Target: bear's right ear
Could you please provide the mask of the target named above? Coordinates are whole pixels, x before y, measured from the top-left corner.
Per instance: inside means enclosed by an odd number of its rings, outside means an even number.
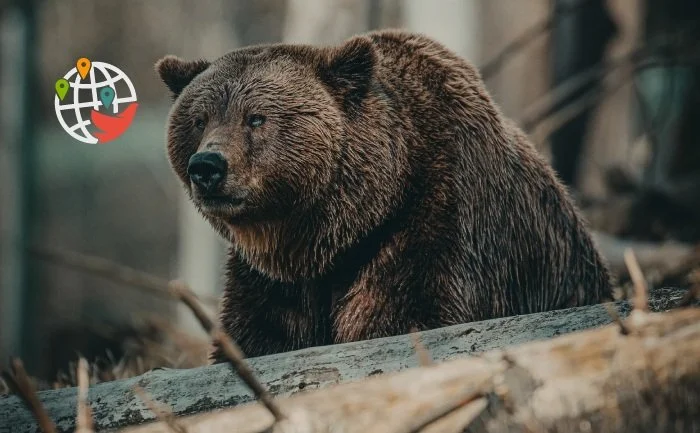
[[[163,81],[173,94],[173,98],[176,98],[189,83],[198,75],[209,67],[210,62],[203,60],[186,61],[171,55],[169,55],[156,62],[155,69]]]

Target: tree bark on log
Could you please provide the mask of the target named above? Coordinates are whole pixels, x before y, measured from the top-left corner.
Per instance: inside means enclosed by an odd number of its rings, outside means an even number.
[[[134,378],[95,385],[89,389],[89,400],[97,429],[117,428],[155,419],[153,415],[132,391],[133,385],[139,385],[147,391],[154,400],[171,407],[175,414],[189,414],[246,403],[253,400],[252,394],[226,365],[216,365],[187,370],[159,370]],[[286,397],[301,391],[364,378],[378,374],[394,372],[417,366],[418,360],[411,337],[404,335],[395,337],[338,345],[320,347],[250,359],[248,363],[259,379],[275,396]],[[596,327],[610,323],[612,319],[602,305],[595,305],[570,309],[497,319],[443,328],[419,333],[422,343],[435,361],[442,361],[534,340],[545,339],[579,330]],[[40,398],[60,431],[74,430],[77,397],[75,388],[39,392]],[[37,431],[36,423],[17,397],[0,397],[0,425],[10,425],[12,433]],[[666,289],[652,292],[649,303],[652,310],[662,311],[673,307],[684,294],[684,290]],[[629,304],[621,302],[615,307],[623,318],[629,311]],[[432,391],[426,390],[426,397]]]
[[[634,311],[623,332],[616,324],[504,350],[491,351],[482,355],[338,386],[278,401],[286,418],[278,422],[261,406],[256,404],[180,419],[177,423],[189,432],[319,432],[340,431],[348,433],[468,432],[665,432],[691,432],[700,430],[700,309],[687,309],[660,314]],[[130,433],[167,432],[169,428],[161,422],[123,430]]]
[[[700,432],[700,309],[688,308],[664,313],[633,312],[625,324],[625,332],[616,324],[502,350],[494,350],[481,355],[337,386],[276,401],[287,418],[277,422],[259,403],[179,419],[178,424],[188,432],[241,432],[343,432],[347,433],[470,432],[499,433],[510,432]],[[160,422],[121,430],[130,433],[170,432],[168,425]]]

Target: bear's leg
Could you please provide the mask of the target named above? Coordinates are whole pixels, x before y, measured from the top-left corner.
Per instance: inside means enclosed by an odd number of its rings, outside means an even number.
[[[427,259],[421,254],[420,262],[404,257],[390,263],[372,263],[362,270],[342,298],[333,305],[332,319],[333,323],[333,343],[340,343],[384,337],[408,333],[414,330],[424,330],[469,321],[471,317],[470,310],[467,306],[466,299],[462,296],[464,285],[457,281],[453,274],[441,272],[435,260]],[[444,293],[449,293],[449,287],[459,287],[459,293],[452,293],[453,299],[445,299]],[[388,256],[380,253],[376,261]]]
[[[246,356],[251,357],[276,353],[331,343],[330,334],[330,300],[322,298],[314,287],[274,281],[252,269],[246,264],[234,257],[228,261],[228,276],[221,311],[221,325],[226,332],[241,348]],[[221,351],[217,348],[210,358],[218,362],[223,361]]]

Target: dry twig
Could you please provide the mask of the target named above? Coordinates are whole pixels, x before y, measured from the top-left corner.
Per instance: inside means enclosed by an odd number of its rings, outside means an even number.
[[[596,64],[574,75],[538,99],[525,110],[519,122],[527,133],[537,135],[546,138],[556,129],[602,99],[611,96],[613,92],[629,82],[629,77],[638,70],[662,64],[675,63],[667,59],[653,58],[646,60],[657,47],[672,47],[674,39],[687,33],[690,29],[682,27],[672,34],[665,34],[651,40],[646,44],[605,62]],[[594,88],[562,107],[561,104],[567,101],[584,86],[597,80],[603,80],[620,69],[630,69],[620,74],[616,79],[610,80],[604,88]],[[696,56],[690,55],[683,59],[688,62],[698,61]]]
[[[635,289],[633,304],[635,310],[647,312],[649,310],[648,305],[648,290],[646,281],[632,249],[626,249],[624,255],[625,263],[627,267]]]
[[[18,359],[12,358],[10,362],[11,366],[11,372],[3,372],[2,376],[8,387],[16,394],[20,397],[23,402],[33,415],[38,423],[40,429],[45,433],[56,433],[56,429],[55,425],[48,415],[47,411],[39,399],[34,385],[25,370],[22,362]]]
[[[570,5],[562,5],[557,7],[551,15],[544,20],[527,29],[518,37],[506,45],[498,54],[493,57],[480,68],[483,77],[486,79],[498,72],[506,62],[509,59],[539,37],[545,35],[548,31],[552,29],[561,16],[570,14],[590,2],[587,0],[583,0]]]
[[[133,390],[135,394],[139,397],[147,408],[152,411],[158,420],[165,423],[174,433],[187,433],[186,428],[179,423],[176,418],[171,409],[165,405],[155,402],[140,385],[134,385]]]
[[[237,344],[211,320],[200,304],[195,295],[182,282],[176,281],[170,282],[170,289],[171,293],[183,302],[194,314],[202,326],[210,335],[214,344],[220,348],[236,372],[256,396],[271,413],[278,422],[285,418],[282,412],[269,393],[257,379],[254,374],[245,361],[245,356]]]
[[[616,310],[611,303],[604,303],[606,310],[609,315],[618,326],[621,334],[625,335],[629,335],[629,330],[620,317]]]
[[[76,422],[76,433],[93,433],[93,419],[91,410],[87,402],[89,383],[88,363],[82,356],[79,360],[77,368],[78,398]]]
[[[580,97],[566,105],[548,114],[543,115],[532,120],[527,119],[523,121],[523,129],[529,134],[546,139],[563,125],[575,118],[584,111],[605,99],[612,96],[628,82],[631,72],[627,71],[623,71],[623,73],[606,83],[601,84],[601,87],[595,87],[589,90]],[[553,92],[557,92],[556,88]]]
[[[133,287],[139,288],[152,294],[163,298],[172,299],[169,290],[169,281],[145,272],[134,269],[104,258],[84,254],[72,251],[44,246],[31,248],[32,253],[45,260],[78,270],[86,272]],[[208,304],[218,305],[218,298],[206,296],[202,300]]]

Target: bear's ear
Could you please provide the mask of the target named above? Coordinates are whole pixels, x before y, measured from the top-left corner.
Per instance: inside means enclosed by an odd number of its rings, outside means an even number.
[[[169,55],[156,62],[155,69],[162,80],[170,90],[175,98],[179,95],[186,86],[198,75],[209,67],[210,63],[205,60],[186,61],[171,55]]]
[[[338,48],[333,48],[321,63],[319,73],[321,80],[327,84],[334,95],[339,98],[345,108],[357,108],[367,93],[374,73],[374,69],[377,62],[377,55],[372,41],[366,37],[360,36],[352,39]]]

